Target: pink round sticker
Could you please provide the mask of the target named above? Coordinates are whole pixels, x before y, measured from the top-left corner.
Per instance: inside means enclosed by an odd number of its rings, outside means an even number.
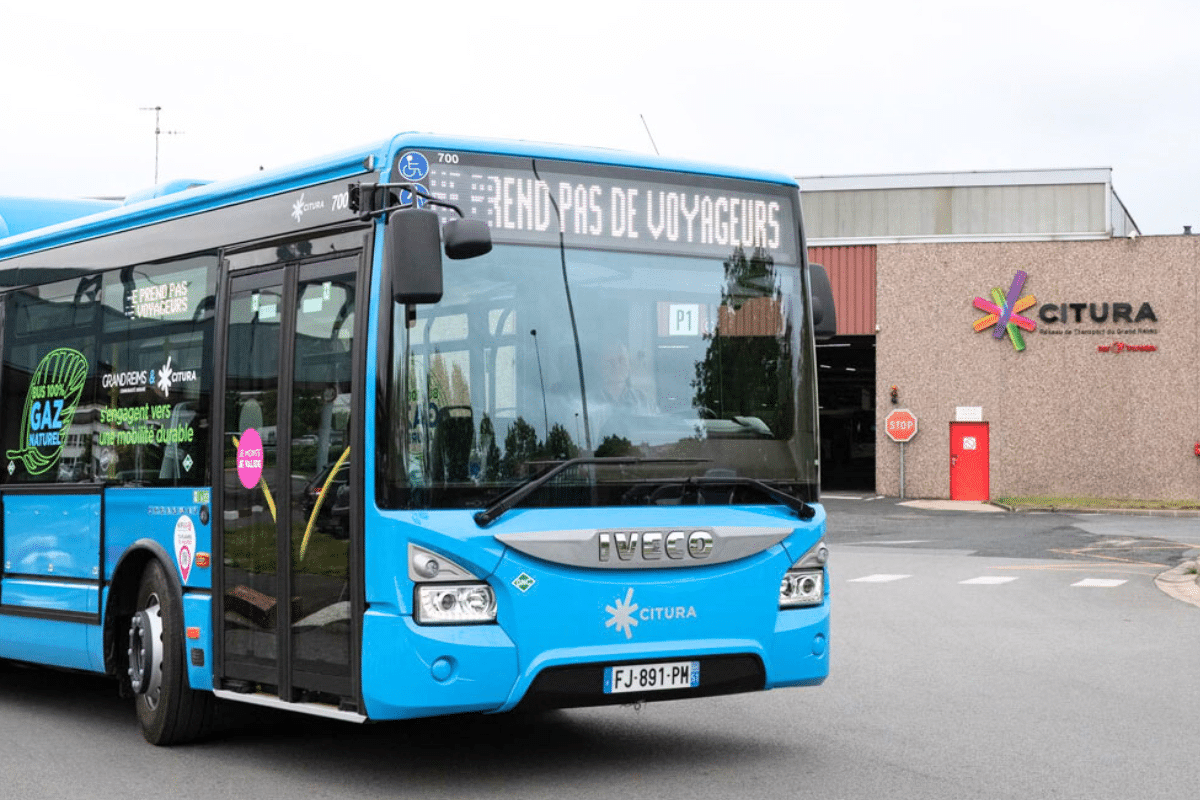
[[[257,431],[249,427],[241,436],[238,444],[237,455],[237,468],[239,479],[244,488],[250,489],[255,487],[261,479],[264,453],[261,438]]]

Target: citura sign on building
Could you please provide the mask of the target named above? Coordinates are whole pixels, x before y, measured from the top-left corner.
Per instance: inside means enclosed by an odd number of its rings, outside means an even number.
[[[902,443],[910,441],[916,435],[918,427],[916,416],[906,409],[898,409],[890,412],[885,419],[885,430],[888,436],[894,441]]]

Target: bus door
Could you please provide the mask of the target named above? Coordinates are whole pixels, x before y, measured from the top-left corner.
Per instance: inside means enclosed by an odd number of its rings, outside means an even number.
[[[352,477],[352,381],[359,255],[306,263],[289,263],[250,273],[233,272],[226,292],[223,445],[224,468],[220,528],[220,606],[215,636],[218,688],[277,694],[282,700],[345,704],[356,696],[358,621],[354,599],[362,594],[351,548],[358,540],[360,488]]]

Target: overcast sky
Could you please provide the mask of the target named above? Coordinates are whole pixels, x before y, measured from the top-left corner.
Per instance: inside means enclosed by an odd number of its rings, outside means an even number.
[[[142,107],[162,106],[160,145],[159,178],[226,178],[302,160],[412,130],[539,140],[651,151],[643,116],[660,151],[667,155],[769,168],[796,176],[1112,166],[1114,186],[1144,234],[1178,233],[1186,223],[1200,227],[1200,149],[1194,145],[1200,114],[1200,3],[1164,0],[1116,2],[872,2],[734,0],[546,2],[434,2],[405,0],[146,2],[55,0],[14,0],[0,16],[0,194],[47,196],[121,196],[155,182],[155,115]]]

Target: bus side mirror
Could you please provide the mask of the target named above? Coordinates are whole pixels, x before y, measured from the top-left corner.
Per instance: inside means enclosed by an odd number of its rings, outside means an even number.
[[[837,335],[836,313],[831,284],[827,273],[822,265],[809,263],[809,273],[810,295],[815,338],[819,341],[827,340]]]
[[[485,221],[475,219],[457,218],[447,222],[443,229],[446,256],[453,260],[469,259],[486,254],[492,250],[490,229]]]
[[[481,220],[460,218],[451,220],[442,226],[437,214],[430,209],[404,208],[392,212],[386,227],[386,267],[390,273],[390,283],[394,300],[406,304],[428,304],[440,302],[443,294],[442,237],[444,233],[446,257],[455,260],[472,258],[490,252],[492,245],[489,226]]]
[[[395,301],[406,304],[426,304],[439,302],[443,294],[443,274],[441,257],[440,220],[433,210],[405,208],[393,212],[387,222],[385,239],[386,249],[384,260],[385,267],[390,273],[391,292]]]

